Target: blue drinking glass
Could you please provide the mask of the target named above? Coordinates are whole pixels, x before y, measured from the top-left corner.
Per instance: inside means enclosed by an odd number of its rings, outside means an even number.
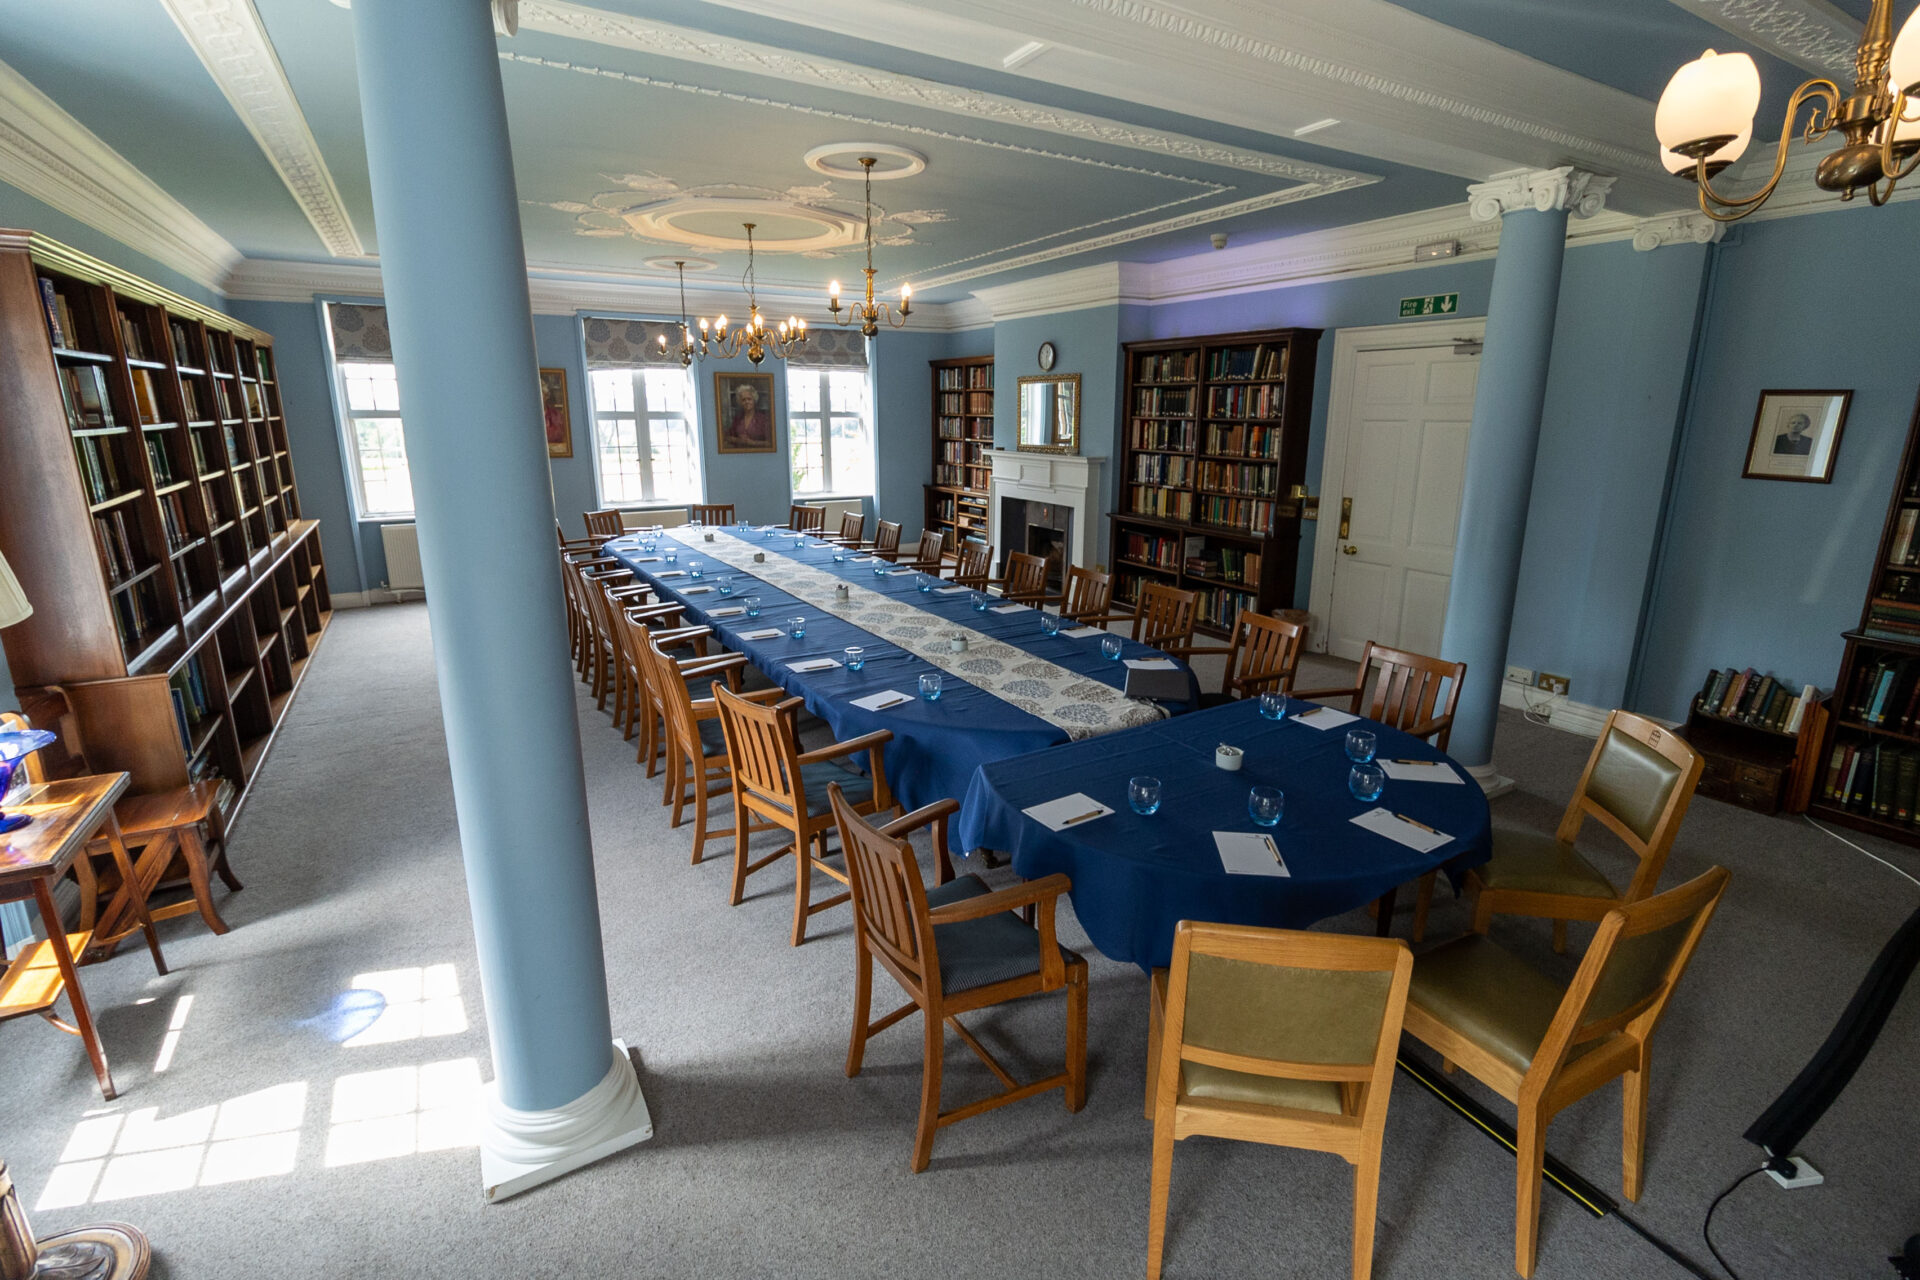
[[[1377,749],[1376,735],[1372,731],[1356,728],[1348,731],[1345,738],[1345,752],[1349,760],[1357,764],[1370,763],[1375,757]]]
[[[1286,714],[1287,699],[1285,694],[1277,691],[1266,691],[1258,695],[1259,713],[1263,718],[1276,721],[1284,719]]]
[[[718,575],[715,580],[715,584],[720,595],[729,597],[734,591],[734,578],[730,575]]]
[[[697,579],[703,577],[704,573],[702,562],[698,560],[689,559],[687,569],[689,577],[693,579]]]
[[[988,609],[992,601],[992,597],[984,592],[974,591],[971,596],[972,609],[978,612],[983,612]]]
[[[678,553],[674,548],[668,547],[663,554],[665,563],[669,565],[676,564]]]
[[[1285,796],[1280,789],[1268,786],[1255,786],[1250,789],[1248,801],[1249,816],[1258,826],[1271,828],[1278,825],[1284,812]]]
[[[918,684],[920,696],[929,702],[936,701],[941,697],[943,682],[942,674],[938,672],[922,673],[918,678]]]
[[[1130,808],[1136,813],[1145,816],[1154,814],[1160,808],[1162,796],[1162,785],[1159,778],[1144,775],[1131,778],[1128,785],[1128,800]]]
[[[1061,629],[1062,621],[1059,615],[1054,613],[1042,610],[1040,621],[1042,633],[1050,637],[1057,636]]]
[[[787,619],[787,628],[790,636],[795,639],[799,639],[805,637],[806,623],[805,617],[796,615]]]
[[[756,596],[745,596],[742,601],[748,617],[755,617],[760,616],[761,610],[760,598]]]
[[[866,661],[863,648],[859,646],[849,646],[844,649],[844,664],[847,671],[856,672],[862,670]]]
[[[1349,790],[1355,799],[1365,803],[1378,801],[1383,792],[1386,775],[1380,767],[1372,763],[1359,763],[1351,767],[1348,780]]]
[[[917,589],[922,593],[931,593],[940,580],[931,575],[922,573],[917,583]]]
[[[1110,661],[1120,661],[1123,650],[1123,643],[1120,637],[1109,635],[1102,638],[1100,643],[1103,655]]]

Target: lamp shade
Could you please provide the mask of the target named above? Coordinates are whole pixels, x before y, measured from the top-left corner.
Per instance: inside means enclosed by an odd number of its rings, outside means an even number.
[[[22,621],[32,614],[33,609],[18,581],[5,560],[4,555],[0,555],[0,629]]]
[[[1876,141],[1883,140],[1888,129],[1892,129],[1893,140],[1896,146],[1920,144],[1920,94],[1902,99],[1897,89],[1890,84],[1889,92],[1900,109],[1899,113],[1882,123],[1875,136]]]
[[[1734,139],[1708,155],[1707,160],[1709,177],[1720,167],[1733,164],[1741,157],[1751,141],[1752,126],[1750,122]],[[1696,162],[1662,145],[1660,149],[1660,161],[1669,173],[1692,180],[1696,173]]]
[[[1758,71],[1751,57],[1743,53],[1721,55],[1709,49],[1698,59],[1677,70],[1664,91],[1656,108],[1655,130],[1662,146],[1677,151],[1689,144],[1716,137],[1734,137],[1749,132],[1762,94]]]
[[[1920,96],[1920,8],[1907,18],[1891,49],[1889,69],[1892,82],[1895,87],[1913,96]]]

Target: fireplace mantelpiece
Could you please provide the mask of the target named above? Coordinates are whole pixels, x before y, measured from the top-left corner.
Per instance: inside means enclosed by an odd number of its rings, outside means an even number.
[[[999,555],[1010,549],[1025,549],[1026,529],[1014,531],[1002,529],[1003,497],[1066,507],[1073,512],[1068,563],[1088,568],[1093,567],[1099,499],[1104,493],[1100,472],[1106,458],[995,450],[985,452],[991,468],[989,512],[990,540]]]

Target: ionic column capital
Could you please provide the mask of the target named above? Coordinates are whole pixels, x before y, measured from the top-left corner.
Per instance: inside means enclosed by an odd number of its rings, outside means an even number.
[[[1587,218],[1599,213],[1615,180],[1569,166],[1550,169],[1516,170],[1497,175],[1488,182],[1470,185],[1468,189],[1470,215],[1477,221],[1493,221],[1510,212],[1567,210],[1575,216]]]

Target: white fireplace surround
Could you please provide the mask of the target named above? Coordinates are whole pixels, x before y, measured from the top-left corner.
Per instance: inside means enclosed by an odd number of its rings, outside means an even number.
[[[1002,499],[1009,498],[1067,507],[1073,514],[1068,563],[1089,568],[1093,567],[1103,491],[1100,472],[1106,458],[1073,455],[1019,452],[994,449],[985,453],[991,467],[989,495],[989,540],[998,552],[1025,549],[1024,532],[1018,545],[1009,542],[1002,526]]]

